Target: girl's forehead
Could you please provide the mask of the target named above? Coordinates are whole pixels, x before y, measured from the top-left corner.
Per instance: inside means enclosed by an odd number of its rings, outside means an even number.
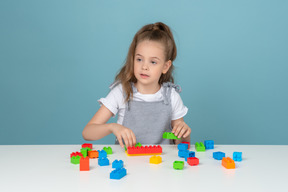
[[[159,56],[164,57],[165,49],[163,43],[156,41],[149,40],[145,40],[140,42],[139,42],[136,47],[135,54],[141,54],[139,55],[146,54],[142,56],[151,56],[155,55]]]

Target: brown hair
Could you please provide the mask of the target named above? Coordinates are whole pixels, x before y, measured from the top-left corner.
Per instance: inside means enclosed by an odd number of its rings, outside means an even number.
[[[115,80],[121,83],[126,94],[125,103],[133,96],[133,91],[130,82],[136,83],[138,81],[134,75],[134,64],[135,50],[138,43],[144,40],[150,40],[159,42],[163,44],[165,48],[165,52],[166,60],[167,61],[171,60],[171,66],[167,72],[167,73],[161,75],[159,82],[160,85],[165,82],[170,82],[174,83],[174,79],[172,75],[173,69],[174,69],[173,65],[173,61],[175,60],[177,53],[176,45],[171,31],[169,27],[165,24],[161,22],[158,22],[153,24],[149,24],[142,27],[135,35],[129,49],[124,66],[121,68],[120,72],[116,75]]]

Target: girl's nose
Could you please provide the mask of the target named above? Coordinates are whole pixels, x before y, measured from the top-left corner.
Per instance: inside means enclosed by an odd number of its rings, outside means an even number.
[[[143,71],[144,70],[148,70],[148,65],[145,61],[142,66]]]

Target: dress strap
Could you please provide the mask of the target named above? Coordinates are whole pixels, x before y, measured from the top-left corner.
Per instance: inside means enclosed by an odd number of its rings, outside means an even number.
[[[162,84],[164,90],[163,94],[164,100],[164,104],[168,105],[170,103],[171,99],[171,92],[172,88],[174,88],[176,92],[180,93],[182,90],[180,86],[172,83],[173,82],[166,82]]]

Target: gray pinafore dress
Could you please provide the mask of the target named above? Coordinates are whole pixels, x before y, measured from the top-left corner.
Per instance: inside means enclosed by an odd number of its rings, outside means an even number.
[[[174,88],[178,93],[182,92],[180,86],[167,82],[162,84],[163,90],[163,101],[158,101],[150,102],[129,100],[126,104],[124,116],[122,125],[132,130],[136,137],[136,143],[140,142],[142,144],[173,144],[172,140],[165,139],[161,138],[164,132],[171,132],[172,129],[171,124],[172,111],[171,102],[171,89]],[[132,85],[134,95],[137,91],[137,89],[132,82],[131,87]],[[109,88],[112,88],[119,83],[115,83]],[[119,144],[117,137],[115,144]]]

